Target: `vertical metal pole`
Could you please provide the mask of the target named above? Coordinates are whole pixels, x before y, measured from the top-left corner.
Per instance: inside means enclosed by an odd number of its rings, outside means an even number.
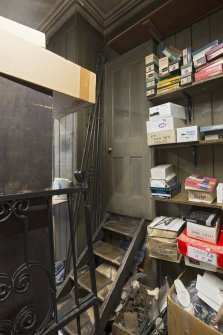
[[[56,289],[55,272],[55,268],[54,249],[54,245],[53,240],[54,236],[53,225],[53,220],[52,201],[52,197],[50,196],[51,197],[47,197],[47,201],[48,217],[49,223],[48,227],[49,237],[50,253],[51,271],[52,280],[53,286],[52,290],[53,290],[54,311],[54,312],[56,323],[58,322],[57,304],[56,299]]]
[[[68,206],[69,223],[70,227],[70,235],[71,247],[72,255],[73,267],[74,287],[75,302],[77,306],[78,309],[79,307],[79,301],[78,282],[77,274],[76,259],[75,239],[75,229],[73,221],[73,196],[72,192],[67,194]],[[80,316],[77,316],[77,327],[78,335],[81,335],[81,331]]]
[[[93,294],[97,297],[97,291],[95,273],[95,266],[93,250],[92,237],[91,227],[90,210],[88,203],[88,191],[83,191],[84,195],[85,218],[86,229],[86,233],[88,252],[90,274],[91,286]],[[102,332],[100,322],[99,310],[98,303],[98,299],[94,304],[94,308],[95,328],[95,332],[97,335],[102,334]]]

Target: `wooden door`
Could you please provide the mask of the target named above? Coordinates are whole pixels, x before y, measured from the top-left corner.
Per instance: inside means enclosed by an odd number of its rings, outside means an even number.
[[[150,218],[152,208],[148,190],[149,184],[149,172],[151,165],[151,150],[147,147],[146,130],[146,120],[148,116],[148,103],[146,98],[145,79],[145,56],[152,51],[149,51],[148,44],[136,49],[132,52],[120,57],[114,61],[106,65],[105,84],[105,104],[106,126],[106,179],[107,209],[116,213],[138,217]]]

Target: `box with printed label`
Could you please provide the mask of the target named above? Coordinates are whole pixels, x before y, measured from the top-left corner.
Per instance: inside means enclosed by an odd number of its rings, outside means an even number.
[[[168,74],[169,74],[169,61],[168,57],[164,57],[160,59],[159,60],[159,74],[160,76],[164,76]]]
[[[147,65],[153,63],[157,64],[158,66],[158,59],[156,55],[155,54],[151,54],[145,57],[145,64]]]
[[[149,108],[149,113],[150,119],[155,116],[161,116],[165,117],[172,116],[181,119],[186,120],[186,114],[185,107],[169,102],[167,103],[152,107]]]
[[[216,189],[212,190],[214,191],[208,192],[196,190],[189,190],[188,193],[188,199],[189,201],[205,203],[211,204],[216,198]]]
[[[217,186],[217,203],[223,203],[223,183],[219,183]]]
[[[187,235],[186,229],[185,229],[178,238],[178,252],[184,256],[187,256],[193,259],[209,264],[222,268],[223,268],[223,231],[220,232],[219,238],[217,242],[217,244],[214,244],[196,239],[188,236]]]
[[[209,271],[216,272],[218,268],[216,266],[210,265],[206,263],[196,260],[193,259],[186,256],[184,256],[185,265],[188,266],[196,268],[205,270]]]
[[[180,233],[184,227],[185,221],[181,219],[169,217],[162,216],[160,217],[156,217],[151,224],[147,227],[148,237],[147,249],[148,249],[150,257],[161,259],[174,262],[179,262],[181,258],[177,250],[177,237]]]
[[[189,142],[198,141],[199,139],[199,130],[198,126],[190,126],[188,127],[178,128],[177,131],[177,142],[181,143],[182,142]]]
[[[182,76],[180,79],[180,86],[183,86],[192,84],[194,81],[194,74],[190,73],[192,74],[185,75],[187,76]]]
[[[157,116],[151,118],[148,124],[148,132],[162,131],[167,130],[173,130],[179,127],[183,127],[185,124],[186,123],[182,120],[178,118],[172,117],[167,117]]]
[[[221,216],[219,216],[217,220],[213,226],[199,225],[201,224],[194,223],[187,221],[187,236],[200,240],[216,244],[218,239],[221,225]]]
[[[167,144],[176,143],[176,130],[166,130],[168,131],[151,132],[147,132],[147,143],[149,146],[156,145]]]
[[[191,61],[190,63],[187,64],[182,66],[181,69],[181,76],[185,76],[194,72],[193,70],[193,66]]]

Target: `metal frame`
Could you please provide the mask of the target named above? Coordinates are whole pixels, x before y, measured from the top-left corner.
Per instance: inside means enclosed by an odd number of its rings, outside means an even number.
[[[45,198],[47,199],[49,244],[50,248],[51,273],[48,273],[50,286],[49,291],[51,295],[51,301],[52,303],[40,329],[34,331],[36,335],[46,335],[55,334],[57,331],[76,318],[78,335],[81,335],[80,315],[92,306],[94,307],[95,327],[96,334],[101,334],[101,330],[99,318],[99,313],[97,295],[92,239],[90,211],[88,203],[88,189],[84,184],[77,187],[57,190],[49,190],[37,192],[31,192],[8,195],[0,195],[0,222],[5,221],[7,225],[7,219],[13,215],[22,220],[24,229],[24,269],[18,269],[13,285],[13,289],[25,289],[25,287],[16,286],[16,282],[25,284],[29,284],[29,267],[34,266],[41,266],[41,264],[36,264],[35,260],[29,260],[28,254],[29,250],[27,240],[27,234],[28,218],[27,214],[30,210],[29,199],[38,198]],[[53,223],[52,196],[62,194],[67,194],[67,200],[69,219],[69,224],[71,240],[71,254],[73,263],[74,293],[75,297],[73,307],[60,317],[57,311],[57,306],[56,289],[54,267]],[[85,218],[86,232],[89,261],[91,280],[92,293],[90,293],[80,301],[79,297],[77,276],[75,235],[77,221],[74,218],[74,194],[82,194],[84,198]],[[4,333],[4,329],[10,329],[12,335],[17,334],[23,334],[22,328],[18,330],[17,325],[8,320],[0,320],[0,330]],[[24,310],[22,316],[20,316],[20,323],[24,325],[27,317],[29,318],[29,322],[33,322],[34,327],[37,316],[30,306],[29,310]],[[5,286],[6,294],[5,298],[7,298],[7,292],[12,289],[12,283],[8,284],[6,275],[0,274],[0,284]],[[22,277],[20,278],[21,272],[22,270]],[[1,278],[4,283],[1,284]],[[0,298],[0,306],[2,300]]]

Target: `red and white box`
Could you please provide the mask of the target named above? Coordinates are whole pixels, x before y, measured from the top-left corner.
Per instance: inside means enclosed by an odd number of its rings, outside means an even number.
[[[220,235],[217,244],[213,244],[203,241],[198,240],[187,236],[186,229],[185,229],[178,238],[178,252],[182,255],[186,256],[198,261],[215,266],[222,268],[223,268],[223,231],[220,232]]]
[[[203,80],[204,79],[208,78],[212,76],[218,75],[223,73],[223,64],[219,64],[215,65],[212,66],[208,67],[207,66],[204,70],[198,71],[200,72],[195,73],[195,81]]]

